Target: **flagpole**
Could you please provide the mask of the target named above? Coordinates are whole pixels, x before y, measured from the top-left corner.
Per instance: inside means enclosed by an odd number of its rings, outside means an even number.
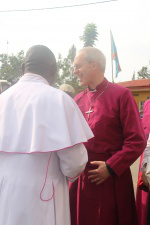
[[[111,59],[112,73],[112,82],[114,83],[113,69],[113,65],[112,54],[112,34],[110,29],[110,35],[111,49]]]

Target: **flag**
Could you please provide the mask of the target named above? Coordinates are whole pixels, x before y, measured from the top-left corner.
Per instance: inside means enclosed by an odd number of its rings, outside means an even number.
[[[110,31],[111,39],[111,51],[112,63],[114,59],[115,63],[116,63],[116,76],[117,78],[118,74],[121,70],[121,68],[119,62],[117,51],[115,43],[111,32]]]

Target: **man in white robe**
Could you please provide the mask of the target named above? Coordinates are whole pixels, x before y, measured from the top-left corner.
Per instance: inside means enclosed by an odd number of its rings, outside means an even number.
[[[54,81],[56,70],[56,61],[52,52],[45,46],[38,45],[30,48],[27,53],[25,61],[23,65],[23,75],[19,82],[0,95],[0,225],[70,225],[70,216],[68,186],[68,180],[73,181],[77,178],[84,169],[87,161],[87,153],[85,148],[82,143],[93,137],[92,133],[76,104],[67,94],[50,86]]]

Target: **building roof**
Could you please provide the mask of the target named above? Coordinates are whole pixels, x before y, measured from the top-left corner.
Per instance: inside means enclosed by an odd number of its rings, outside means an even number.
[[[143,90],[147,91],[145,90],[150,90],[150,79],[139,79],[141,80],[136,80],[121,82],[117,83],[117,84],[130,89],[131,91],[134,90]]]

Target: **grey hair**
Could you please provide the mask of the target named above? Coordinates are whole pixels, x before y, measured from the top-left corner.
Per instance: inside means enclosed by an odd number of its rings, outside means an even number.
[[[82,49],[78,52],[83,52],[84,55],[87,62],[90,63],[95,61],[96,62],[97,62],[99,67],[102,72],[105,72],[106,62],[106,58],[104,54],[98,49],[94,47],[86,47]]]

